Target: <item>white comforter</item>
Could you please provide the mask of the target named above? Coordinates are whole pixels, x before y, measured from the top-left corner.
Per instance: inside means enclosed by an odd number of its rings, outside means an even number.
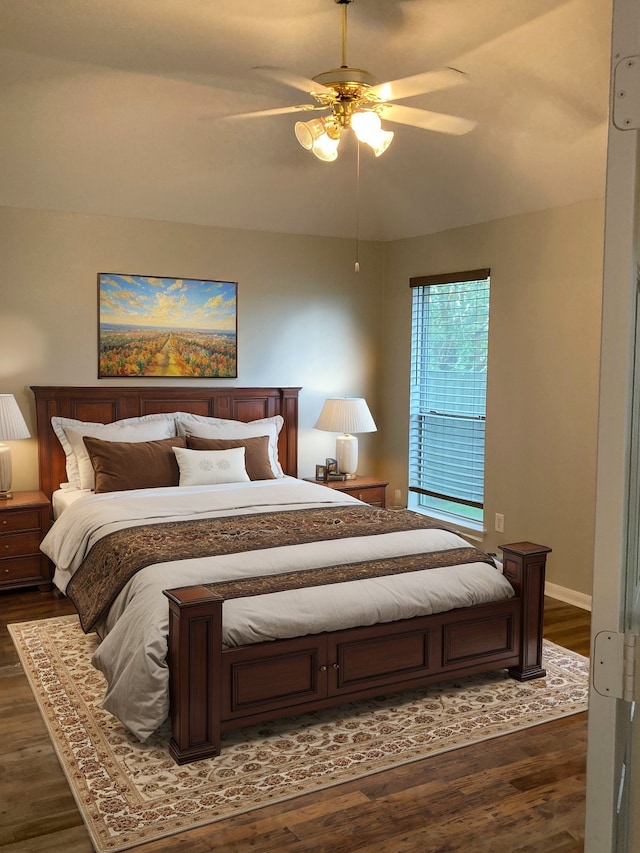
[[[102,639],[92,663],[105,675],[108,685],[103,705],[143,741],[165,720],[169,710],[167,661],[168,602],[162,591],[167,588],[365,560],[371,558],[463,547],[469,544],[454,533],[434,528],[266,549],[252,552],[155,564],[142,569],[126,585],[97,629]],[[230,646],[397,620],[512,597],[513,589],[496,568],[480,562],[411,573],[390,578],[385,577],[229,600],[223,605],[223,642]],[[169,488],[87,495],[66,508],[43,541],[42,548],[56,566],[54,581],[62,591],[95,542],[114,530],[137,524],[354,503],[356,499],[316,484],[289,478],[210,487]]]

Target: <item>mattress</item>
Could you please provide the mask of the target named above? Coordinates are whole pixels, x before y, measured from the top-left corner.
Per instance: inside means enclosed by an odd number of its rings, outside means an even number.
[[[52,507],[54,520],[60,517],[63,511],[79,499],[93,493],[90,490],[76,489],[64,483],[58,490],[54,491],[52,498]]]

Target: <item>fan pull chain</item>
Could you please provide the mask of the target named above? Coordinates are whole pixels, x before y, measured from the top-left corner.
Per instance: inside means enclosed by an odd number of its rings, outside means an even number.
[[[360,142],[358,139],[357,143],[356,166],[356,235],[355,258],[355,262],[354,269],[356,274],[360,272],[359,255],[359,220],[360,198]]]

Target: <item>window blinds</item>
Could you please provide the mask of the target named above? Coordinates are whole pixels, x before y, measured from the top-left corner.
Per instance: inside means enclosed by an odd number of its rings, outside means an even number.
[[[411,279],[412,295],[412,337],[411,360],[409,491],[469,506],[482,508],[484,499],[484,451],[490,279],[488,269]]]

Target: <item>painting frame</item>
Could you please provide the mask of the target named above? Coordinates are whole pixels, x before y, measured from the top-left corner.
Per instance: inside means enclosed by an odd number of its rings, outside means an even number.
[[[165,379],[237,379],[238,282],[221,280],[104,272],[97,273],[98,294],[98,379],[156,378]]]

